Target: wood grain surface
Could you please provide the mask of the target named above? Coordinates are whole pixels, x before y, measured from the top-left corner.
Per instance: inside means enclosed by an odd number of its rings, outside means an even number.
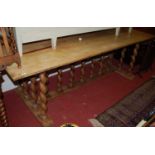
[[[121,32],[119,36],[115,37],[114,33],[109,31],[102,31],[97,33],[93,33],[85,35],[80,35],[80,39],[79,41],[79,36],[62,38],[58,39],[58,42],[57,49],[48,48],[48,49],[39,50],[35,52],[24,54],[22,58],[21,57],[22,66],[19,70],[15,64],[13,64],[6,69],[13,81],[19,80],[33,75],[53,69],[79,61],[98,55],[110,52],[116,49],[118,49],[134,44],[149,40],[154,38],[154,35],[149,34],[142,32],[133,30],[130,36],[127,32]]]

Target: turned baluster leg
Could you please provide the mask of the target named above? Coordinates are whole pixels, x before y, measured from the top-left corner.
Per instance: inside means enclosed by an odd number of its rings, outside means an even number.
[[[14,34],[13,29],[12,27],[8,27],[8,29],[10,36],[11,46],[13,51],[16,52],[17,52],[17,47]]]
[[[62,91],[62,69],[58,69],[58,78],[57,87],[57,91],[60,92]]]
[[[31,78],[30,91],[30,93],[32,100],[33,98],[34,106],[37,107],[37,89],[36,85],[37,87],[36,83],[37,85],[36,78],[34,77]]]
[[[29,90],[28,83],[29,82],[25,81],[21,84],[21,86],[23,93],[24,97],[27,98],[29,97],[28,88]]]
[[[47,96],[48,90],[47,86],[48,78],[46,75],[46,73],[41,73],[39,76],[40,79],[39,84],[40,91],[39,94],[39,99],[40,105],[44,112],[47,112]]]
[[[71,65],[70,70],[70,85],[68,85],[72,88],[74,85],[75,78],[75,74],[74,65]]]
[[[124,48],[123,49],[121,52],[120,62],[119,69],[121,69],[123,64],[123,61],[125,57],[125,53],[127,50],[128,49]]]
[[[2,94],[0,97],[0,121],[2,126],[7,127],[8,125],[8,121],[6,112],[5,103],[4,105]]]
[[[113,57],[113,54],[110,54],[106,56],[106,61],[105,59],[106,64],[107,68],[106,66],[106,71],[109,72],[111,72],[113,69],[112,61]]]
[[[85,69],[84,68],[85,64],[83,60],[81,63],[81,74],[80,81],[83,83],[85,80],[85,76],[84,78],[85,74]]]
[[[130,73],[133,69],[136,59],[137,53],[138,55],[139,44],[136,44],[136,45],[133,51],[133,55],[131,56],[131,60],[129,69]]]
[[[93,78],[94,76],[95,63],[95,60],[93,58],[91,61],[91,67],[90,74],[90,78]]]
[[[99,75],[102,75],[103,73],[103,66],[104,68],[103,61],[104,57],[102,55],[99,61]]]
[[[7,127],[9,125],[8,122],[6,111],[5,105],[3,101],[3,96],[1,88],[1,82],[3,81],[1,76],[0,79],[0,122],[3,127]]]

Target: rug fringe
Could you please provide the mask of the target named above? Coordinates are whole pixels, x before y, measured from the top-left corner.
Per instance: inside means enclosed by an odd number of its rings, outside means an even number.
[[[92,125],[94,127],[105,127],[96,119],[89,119],[89,121]]]

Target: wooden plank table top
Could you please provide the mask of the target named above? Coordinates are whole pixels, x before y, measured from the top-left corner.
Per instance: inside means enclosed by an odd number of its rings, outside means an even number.
[[[49,49],[37,50],[39,51],[24,54],[21,59],[22,65],[23,66],[19,69],[16,64],[13,64],[6,69],[7,73],[9,74],[13,81],[15,81],[46,71],[60,67],[66,65],[79,61],[101,54],[107,53],[112,51],[118,49],[134,44],[152,39],[155,37],[154,35],[149,34],[142,32],[133,30],[131,34],[129,36],[128,32],[121,32],[119,36],[115,38],[114,32],[108,31],[102,31],[97,33],[93,33],[86,35],[81,35],[82,39],[80,42],[79,37],[80,36],[62,38],[58,40],[57,49],[47,48]]]

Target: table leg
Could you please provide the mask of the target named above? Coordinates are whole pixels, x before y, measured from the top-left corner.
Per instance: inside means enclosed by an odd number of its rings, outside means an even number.
[[[103,61],[104,57],[102,56],[101,55],[99,62],[99,73],[97,74],[102,75],[103,74],[103,70],[104,66]]]
[[[119,67],[120,71],[121,70],[123,63],[124,57],[125,59],[125,53],[127,50],[127,48],[123,48],[121,52],[120,62]]]
[[[30,91],[31,97],[32,98],[34,103],[33,106],[36,107],[37,107],[37,98],[38,100],[37,93],[37,87],[36,83],[37,85],[36,78],[34,77],[32,77],[30,81],[31,81],[30,87]]]
[[[39,86],[40,90],[39,94],[40,104],[41,107],[46,114],[47,111],[47,99],[48,87],[47,86],[48,78],[46,74],[47,73],[42,73],[38,76],[40,77]]]
[[[131,60],[129,69],[130,73],[133,69],[136,59],[137,53],[138,55],[139,44],[136,44],[136,45],[133,51],[133,55],[131,56]]]
[[[37,82],[36,77],[30,77],[32,78],[25,80],[27,81],[21,81],[20,88],[17,89],[17,92],[23,100],[25,104],[30,110],[34,115],[38,121],[43,125],[41,126],[52,126],[53,121],[52,120],[48,115],[46,112],[47,112],[47,97],[48,89],[47,85],[48,79],[45,73],[42,73],[39,75],[40,81],[38,81]]]
[[[82,83],[85,82],[85,76],[84,78],[85,74],[85,69],[84,68],[85,62],[83,60],[81,63],[81,75],[80,80]]]
[[[8,121],[6,111],[5,105],[1,96],[0,97],[0,121],[2,126],[7,127],[8,125]]]
[[[0,122],[3,127],[5,127],[9,126],[7,117],[5,105],[3,99],[3,94],[1,88],[1,84],[3,81],[2,77],[0,77]]]
[[[94,73],[95,63],[95,59],[92,59],[91,62],[91,67],[90,74],[90,78],[93,78],[94,77]]]
[[[70,68],[70,84],[69,85],[71,89],[74,85],[75,79],[75,74],[74,65],[72,64]]]
[[[57,89],[58,92],[62,92],[63,88],[62,90],[62,69],[59,68],[58,71],[58,76]]]
[[[28,84],[28,82],[26,81],[24,81],[20,86],[23,92],[24,97],[27,99],[29,98],[28,87],[29,89]]]

